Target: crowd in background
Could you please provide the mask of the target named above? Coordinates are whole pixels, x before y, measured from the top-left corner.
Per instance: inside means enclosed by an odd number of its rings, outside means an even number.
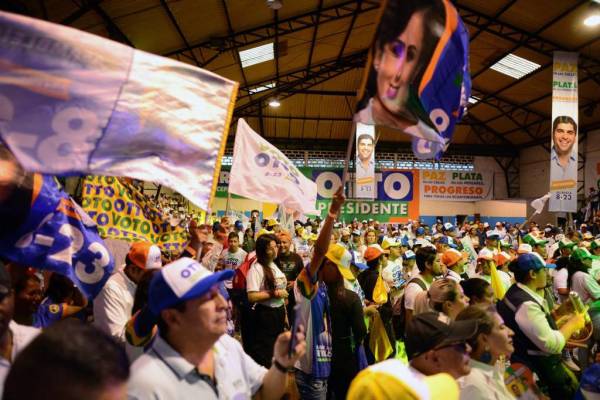
[[[432,398],[488,399],[535,398],[564,399],[600,391],[593,377],[598,375],[596,357],[600,332],[600,241],[597,223],[564,229],[549,224],[466,221],[459,225],[439,220],[431,226],[414,219],[402,224],[384,224],[372,219],[343,223],[337,218],[345,197],[337,192],[326,217],[285,224],[274,218],[262,219],[257,209],[244,221],[225,216],[213,224],[201,224],[191,217],[188,224],[189,242],[181,255],[168,259],[158,246],[143,242],[131,242],[127,256],[94,299],[87,299],[66,277],[6,261],[0,268],[0,353],[0,376],[4,381],[5,398],[37,398],[34,389],[23,390],[23,374],[56,369],[67,379],[81,379],[81,385],[59,393],[65,398],[81,398],[88,372],[101,376],[83,397],[111,389],[115,398],[247,398],[260,392],[264,398],[340,399],[401,398],[403,393],[429,393]],[[165,195],[158,198],[159,206],[177,216],[180,205]],[[49,342],[57,358],[38,363],[37,358]],[[89,359],[99,361],[97,366],[85,365]],[[88,346],[83,339],[95,335]],[[82,340],[69,341],[73,334]]]

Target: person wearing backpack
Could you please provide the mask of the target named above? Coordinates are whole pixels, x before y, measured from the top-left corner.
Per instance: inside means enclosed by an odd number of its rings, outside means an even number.
[[[404,292],[404,301],[403,303],[405,311],[404,316],[404,327],[408,324],[412,318],[416,299],[418,294],[428,290],[433,280],[443,274],[442,265],[440,261],[440,256],[434,247],[425,246],[418,249],[416,253],[416,263],[420,273],[416,275],[408,282]]]

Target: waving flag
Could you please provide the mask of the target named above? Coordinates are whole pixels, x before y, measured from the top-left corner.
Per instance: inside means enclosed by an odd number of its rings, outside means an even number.
[[[255,200],[280,204],[286,208],[305,213],[315,213],[315,207],[317,192],[316,183],[306,178],[290,160],[279,150],[251,129],[249,125],[242,118],[238,122],[234,147],[233,162],[230,174],[229,187],[230,192]]]
[[[8,145],[25,169],[55,175],[71,175],[88,174],[132,177],[165,185],[175,189],[199,207],[206,210],[214,192],[222,154],[225,144],[238,84],[207,71],[169,59],[149,54],[97,36],[67,27],[11,14],[0,12],[0,138]]]
[[[380,19],[371,51],[363,87],[354,120],[366,124],[384,126],[412,136],[414,154],[419,158],[440,158],[450,143],[456,123],[462,118],[470,95],[471,85],[468,64],[469,40],[468,33],[456,9],[449,0],[436,0],[425,2],[418,0],[387,0]],[[420,37],[418,45],[420,53],[418,57],[410,57],[410,46],[415,37]]]
[[[0,255],[15,262],[40,269],[53,271],[65,275],[88,297],[92,298],[97,295],[113,271],[114,265],[112,256],[98,234],[95,224],[73,199],[60,190],[52,177],[34,174],[31,206],[26,220],[9,234],[0,238]]]

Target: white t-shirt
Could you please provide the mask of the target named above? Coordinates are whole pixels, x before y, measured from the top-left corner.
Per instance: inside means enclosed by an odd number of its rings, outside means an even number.
[[[568,272],[567,268],[563,268],[559,270],[554,270],[553,281],[553,287],[554,293],[556,298],[559,299],[559,303],[562,303],[562,301],[566,296],[558,294],[558,289],[564,289],[568,288]]]
[[[223,268],[226,269],[236,270],[243,262],[247,256],[247,252],[240,248],[234,253],[230,252],[229,248],[224,250],[221,254],[221,263],[223,264]],[[232,287],[232,279],[225,281],[225,287],[231,289]]]
[[[404,302],[406,310],[414,310],[415,305],[415,301],[418,294],[424,291],[418,283],[414,282],[410,282],[406,287],[404,293]],[[419,274],[417,274],[410,279],[419,278],[423,282],[424,282],[427,289],[428,290],[430,286],[424,278]]]
[[[587,289],[586,282],[588,274],[582,271],[578,271],[571,277],[571,289],[579,294],[580,297],[584,304],[585,303],[592,298],[591,297]]]
[[[13,343],[11,355],[11,361],[5,359],[0,356],[0,392],[3,392],[4,383],[10,369],[12,362],[14,362],[16,357],[41,331],[40,329],[31,327],[29,326],[21,325],[11,320],[9,324],[9,329],[12,334],[12,339]]]
[[[267,290],[265,283],[263,266],[260,263],[256,262],[251,265],[246,278],[247,284],[247,292],[255,292]],[[287,283],[286,277],[281,270],[277,267],[275,263],[271,262],[270,267],[273,272],[275,280],[275,290],[286,289]],[[271,298],[257,303],[259,304],[275,308],[278,307],[283,306],[285,301],[281,298]]]

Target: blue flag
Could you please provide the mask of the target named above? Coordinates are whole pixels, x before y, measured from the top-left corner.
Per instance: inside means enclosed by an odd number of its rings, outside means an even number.
[[[22,224],[0,240],[0,255],[17,263],[43,270],[48,270],[62,274],[70,278],[83,294],[90,298],[96,296],[112,273],[114,266],[114,260],[98,233],[94,223],[75,201],[59,188],[52,177],[35,174],[33,178],[32,201],[28,216]]]
[[[456,123],[463,117],[471,91],[471,80],[469,70],[469,37],[468,32],[456,10],[449,2],[444,1],[446,16],[445,26],[432,57],[420,82],[418,93],[419,100],[431,123],[443,139],[444,143],[429,141],[423,138],[413,137],[413,151],[416,157],[423,159],[440,159],[451,141]]]

